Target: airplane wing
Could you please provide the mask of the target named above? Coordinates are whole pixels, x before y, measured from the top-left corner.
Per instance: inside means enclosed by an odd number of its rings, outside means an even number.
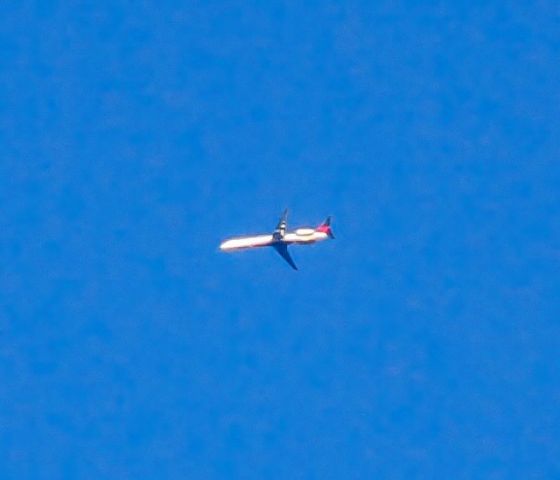
[[[287,227],[287,223],[288,209],[286,209],[283,213],[273,233],[273,236],[275,240],[279,240],[283,238],[285,234]]]
[[[289,264],[293,269],[298,270],[298,269],[290,255],[288,251],[287,244],[285,243],[275,243],[272,245],[275,249]]]

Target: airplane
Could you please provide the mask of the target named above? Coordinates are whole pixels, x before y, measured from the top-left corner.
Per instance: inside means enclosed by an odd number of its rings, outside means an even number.
[[[313,244],[317,242],[335,238],[332,232],[330,216],[316,228],[306,227],[298,228],[292,232],[287,231],[287,222],[288,210],[286,209],[283,213],[273,233],[260,235],[236,237],[227,239],[220,244],[220,251],[228,252],[254,248],[271,246],[282,256],[293,269],[298,270],[298,269],[288,251],[288,246],[292,244],[301,245]]]

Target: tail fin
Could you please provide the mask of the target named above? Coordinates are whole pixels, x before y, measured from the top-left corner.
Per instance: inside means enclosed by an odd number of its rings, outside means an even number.
[[[322,232],[327,234],[331,239],[335,238],[331,228],[331,218],[332,217],[328,216],[323,223],[320,224],[316,229],[316,231]]]

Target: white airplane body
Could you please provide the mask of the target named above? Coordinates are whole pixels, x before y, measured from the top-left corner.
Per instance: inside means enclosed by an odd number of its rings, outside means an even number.
[[[288,245],[295,244],[303,245],[310,244],[334,238],[330,225],[330,216],[316,228],[305,227],[297,229],[291,232],[286,231],[287,227],[287,209],[280,219],[276,228],[272,234],[264,235],[245,236],[228,239],[221,243],[220,248],[223,251],[228,252],[263,247],[272,246],[293,268],[298,270],[287,249]]]

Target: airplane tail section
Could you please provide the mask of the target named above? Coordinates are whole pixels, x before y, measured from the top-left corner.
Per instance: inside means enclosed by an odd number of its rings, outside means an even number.
[[[316,231],[322,232],[327,234],[331,239],[335,239],[331,226],[331,218],[329,215],[324,222],[319,225],[316,229]]]

